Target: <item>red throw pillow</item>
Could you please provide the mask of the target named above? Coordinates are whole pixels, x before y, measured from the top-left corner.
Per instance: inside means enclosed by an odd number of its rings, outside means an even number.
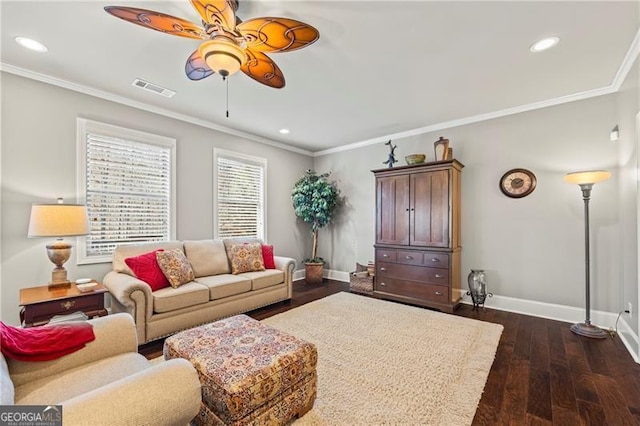
[[[125,258],[125,263],[133,272],[136,277],[145,282],[150,286],[152,291],[171,286],[166,277],[157,263],[156,252],[165,250],[160,249],[134,257]]]
[[[273,245],[269,245],[263,244],[262,247],[263,262],[264,262],[265,269],[276,269],[274,258],[274,249]]]

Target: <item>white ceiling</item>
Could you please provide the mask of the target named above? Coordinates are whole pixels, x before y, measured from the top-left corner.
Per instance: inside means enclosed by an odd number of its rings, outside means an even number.
[[[547,104],[558,98],[602,93],[611,88],[639,29],[639,2],[562,2],[340,1],[241,1],[237,14],[244,20],[262,16],[285,16],[305,22],[319,29],[320,40],[301,50],[270,55],[286,75],[286,87],[280,90],[263,86],[241,73],[229,77],[229,119],[225,118],[225,85],[217,74],[195,83],[184,75],[184,63],[199,41],[159,33],[112,17],[102,10],[105,5],[134,6],[158,11],[199,23],[199,17],[187,0],[169,2],[116,0],[112,1],[1,1],[1,69],[46,80],[60,79],[94,93],[217,128],[233,129],[315,153],[359,142],[386,139],[479,116],[538,103]],[[137,77],[178,92],[171,100],[136,88],[131,84]],[[12,39],[19,35],[34,38],[48,45],[49,51],[41,55],[21,48]],[[554,49],[534,55],[528,48],[536,40],[554,34],[562,39]],[[284,126],[292,131],[289,135],[278,134]]]

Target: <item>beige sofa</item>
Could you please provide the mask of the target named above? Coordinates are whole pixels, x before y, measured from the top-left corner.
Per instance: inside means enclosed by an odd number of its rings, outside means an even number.
[[[260,241],[253,239],[228,239],[220,240],[176,241],[149,244],[118,246],[114,252],[113,269],[102,280],[112,297],[111,312],[126,312],[132,315],[135,321],[139,343],[143,344],[172,334],[178,331],[292,298],[292,277],[295,264],[294,259],[278,256],[274,256],[276,269],[232,275],[226,248],[234,244]],[[195,280],[175,288],[169,287],[154,291],[144,282],[136,278],[124,261],[127,258],[159,249],[169,250],[178,248],[184,252],[195,274]]]
[[[62,405],[62,419],[64,425],[185,425],[198,414],[201,401],[201,386],[195,369],[187,360],[177,359],[152,365],[146,358],[137,353],[137,343],[134,323],[130,315],[117,314],[91,320],[96,338],[82,349],[58,359],[44,362],[26,362],[5,358],[0,353],[0,405]]]

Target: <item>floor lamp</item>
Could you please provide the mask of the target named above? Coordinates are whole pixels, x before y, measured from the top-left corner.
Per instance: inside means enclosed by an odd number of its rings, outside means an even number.
[[[611,174],[610,172],[598,170],[599,171],[592,171],[576,172],[565,175],[564,180],[569,183],[578,184],[582,190],[584,205],[585,227],[585,280],[586,310],[586,320],[582,323],[576,323],[570,327],[571,331],[579,335],[594,338],[603,338],[607,337],[607,333],[598,327],[591,324],[590,317],[590,270],[589,231],[589,204],[592,187],[596,183],[604,181],[610,178]]]

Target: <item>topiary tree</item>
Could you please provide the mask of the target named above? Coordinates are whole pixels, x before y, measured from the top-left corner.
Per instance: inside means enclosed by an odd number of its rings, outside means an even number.
[[[305,222],[311,224],[311,233],[313,238],[311,258],[305,259],[305,262],[316,263],[324,263],[323,259],[317,256],[318,234],[319,229],[328,225],[339,204],[339,191],[335,181],[329,181],[330,172],[318,175],[314,170],[307,170],[303,175],[295,184],[292,191],[292,200],[296,216],[300,218]]]

